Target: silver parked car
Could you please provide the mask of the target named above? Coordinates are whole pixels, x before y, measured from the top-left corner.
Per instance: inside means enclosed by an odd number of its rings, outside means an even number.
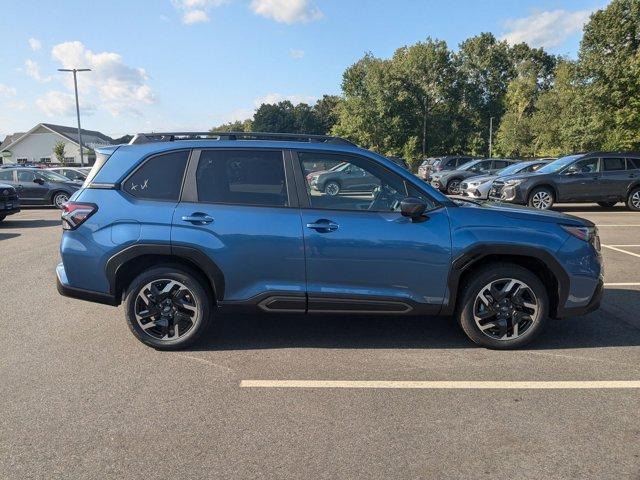
[[[551,160],[545,159],[528,161],[510,165],[498,171],[494,174],[471,177],[463,181],[460,186],[461,195],[467,197],[478,199],[488,199],[489,192],[494,180],[499,177],[503,177],[511,175],[534,172],[546,164]]]

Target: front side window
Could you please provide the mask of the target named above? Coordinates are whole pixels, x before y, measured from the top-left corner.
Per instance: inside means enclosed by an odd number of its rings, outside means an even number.
[[[510,165],[510,162],[509,162],[502,160],[497,160],[493,162],[495,163],[494,164],[493,168],[496,169],[504,168]]]
[[[35,176],[34,172],[27,170],[20,170],[22,171],[18,171],[18,175],[17,175],[19,183],[20,182],[33,182],[35,178]]]
[[[427,204],[427,209],[432,209],[436,207],[436,203],[397,174],[388,170],[381,165],[369,159],[362,157],[347,155],[306,152],[300,152],[298,155],[305,180],[308,197],[311,208],[318,209],[359,210],[385,212],[396,212],[400,210],[400,204],[402,200],[408,197],[418,198]],[[328,161],[332,159],[340,161],[341,166],[333,170],[315,171],[312,166],[319,161]]]
[[[629,170],[636,169],[640,169],[640,159],[631,158],[627,158],[627,169]]]
[[[603,169],[606,173],[606,171],[616,171],[625,170],[625,158],[604,158],[603,161]]]
[[[206,150],[201,153],[196,175],[196,180],[199,202],[264,206],[289,206],[282,151],[236,150]],[[313,168],[325,168],[331,164],[330,168],[340,168],[337,163],[322,165],[318,162]]]
[[[598,158],[591,158],[582,160],[576,162],[567,169],[567,172],[587,174],[594,173],[598,173]]]
[[[188,151],[178,151],[162,154],[151,157],[147,160],[131,175],[127,178],[123,184],[123,190],[133,196],[139,198],[146,199],[172,201],[178,201],[183,178],[183,176],[189,153]]]

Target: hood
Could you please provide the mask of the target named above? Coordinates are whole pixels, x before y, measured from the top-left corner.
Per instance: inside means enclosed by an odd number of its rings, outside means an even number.
[[[468,183],[476,181],[488,181],[496,179],[498,177],[495,175],[479,175],[477,176],[470,177],[464,180],[466,181],[464,182]]]
[[[594,226],[593,222],[579,217],[551,210],[539,210],[526,206],[490,201],[466,201],[462,200],[457,202],[459,206],[470,208],[478,208],[489,209],[511,218],[529,221],[538,221],[542,222],[576,226]]]
[[[543,177],[550,174],[546,173],[529,172],[531,173],[522,173],[502,176],[495,179],[500,181],[509,180],[524,180],[534,178]]]

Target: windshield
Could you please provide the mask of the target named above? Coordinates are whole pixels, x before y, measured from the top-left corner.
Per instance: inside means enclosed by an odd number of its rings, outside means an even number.
[[[466,163],[457,168],[457,170],[468,170],[479,163],[482,160],[473,160],[471,161]]]
[[[521,170],[527,167],[530,164],[526,164],[518,163],[506,167],[496,172],[496,175],[502,176],[505,175],[509,175],[517,173]]]
[[[66,177],[60,174],[50,171],[40,171],[39,170],[38,175],[49,181],[56,182],[69,182],[70,180]]]
[[[559,171],[574,161],[582,156],[581,154],[579,155],[571,155],[560,158],[542,167],[542,168],[538,169],[536,173],[555,173]]]

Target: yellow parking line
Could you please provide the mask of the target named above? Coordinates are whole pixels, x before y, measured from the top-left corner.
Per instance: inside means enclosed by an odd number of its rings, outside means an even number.
[[[640,381],[508,381],[360,381],[338,380],[243,380],[239,383],[241,388],[295,388],[370,389],[504,389],[640,389]]]

